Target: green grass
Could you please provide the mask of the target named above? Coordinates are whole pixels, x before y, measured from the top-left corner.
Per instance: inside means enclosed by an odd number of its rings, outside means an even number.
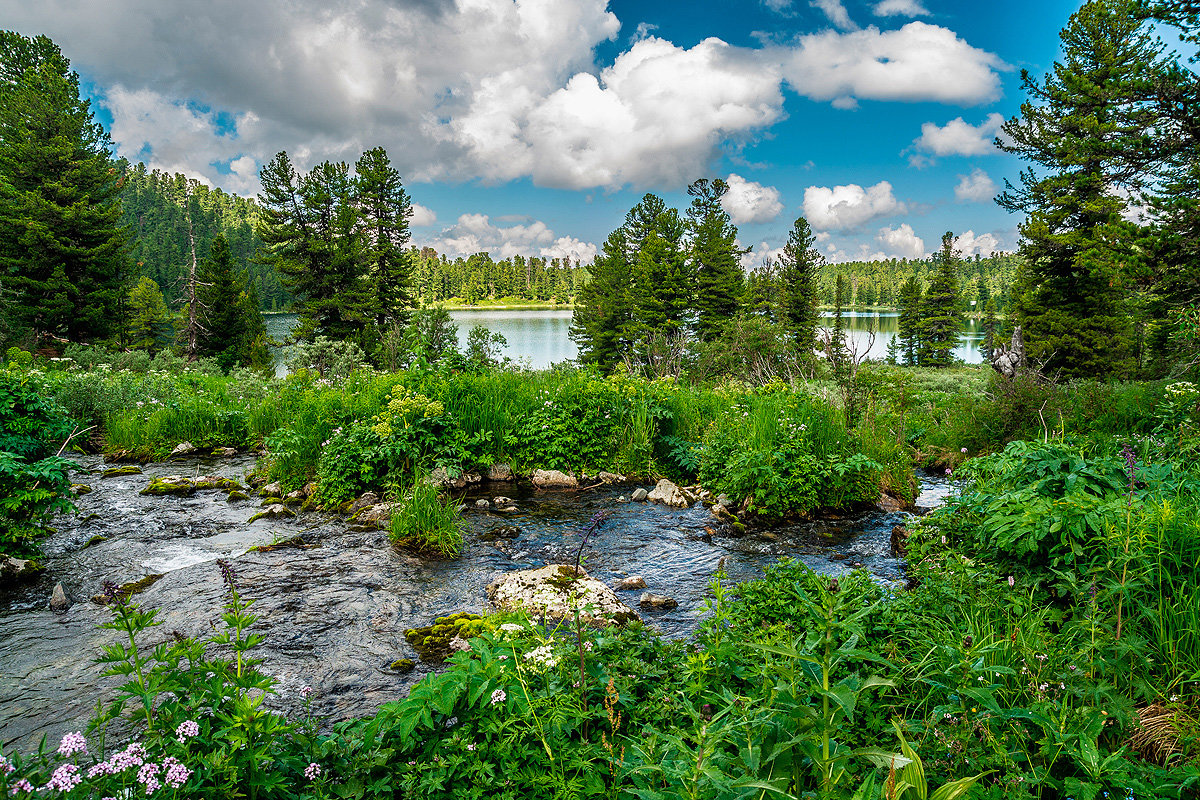
[[[388,535],[393,543],[425,553],[447,558],[455,558],[461,553],[464,541],[463,525],[458,510],[458,501],[447,494],[442,494],[440,488],[424,480],[419,480],[404,493],[400,504],[393,514]]]

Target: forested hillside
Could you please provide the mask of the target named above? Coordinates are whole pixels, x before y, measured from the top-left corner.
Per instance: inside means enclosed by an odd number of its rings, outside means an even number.
[[[273,267],[255,262],[253,258],[261,243],[254,230],[260,208],[255,201],[208,187],[181,174],[169,174],[147,168],[145,164],[130,165],[124,161],[120,164],[123,174],[120,196],[123,222],[131,228],[130,254],[138,269],[138,277],[148,277],[157,283],[169,305],[175,306],[184,293],[185,277],[191,262],[191,239],[189,235],[189,212],[197,259],[203,259],[209,252],[213,238],[219,233],[224,234],[236,268],[248,273],[263,310],[284,310],[291,298]]]
[[[822,264],[820,278],[820,301],[822,305],[833,306],[837,274],[843,275],[851,290],[852,306],[899,308],[901,288],[907,279],[915,275],[924,284],[928,284],[936,269],[935,256],[922,259],[892,259]],[[964,308],[981,314],[989,298],[993,299],[997,310],[1002,312],[1010,301],[1011,289],[1017,279],[1017,271],[1022,262],[1021,255],[1010,253],[997,253],[985,258],[977,256],[959,261],[959,278]],[[764,276],[760,269],[748,279],[752,286]],[[971,301],[977,302],[972,308]]]

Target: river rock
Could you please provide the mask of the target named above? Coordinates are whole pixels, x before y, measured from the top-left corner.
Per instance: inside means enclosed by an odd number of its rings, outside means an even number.
[[[376,493],[368,491],[362,494],[359,498],[352,502],[346,510],[347,515],[354,516],[367,509],[380,504],[380,498]]]
[[[362,511],[356,518],[358,522],[383,527],[390,526],[392,515],[400,503],[387,502],[385,503],[379,503]]]
[[[273,482],[263,486],[259,493],[263,497],[267,497],[282,498],[283,492],[281,484],[278,482]]]
[[[710,508],[711,512],[716,519],[722,523],[732,525],[739,522],[736,516],[725,506],[721,504],[715,504]]]
[[[281,503],[276,503],[265,508],[251,517],[248,522],[251,523],[263,518],[272,519],[284,519],[291,518],[296,516],[295,512],[289,509]]]
[[[732,498],[727,493],[721,493],[716,497],[715,504],[728,508],[734,505]]]
[[[619,579],[614,583],[613,588],[616,591],[627,591],[639,589],[645,589],[647,585],[645,580],[640,574]]]
[[[233,490],[228,493],[226,498],[228,502],[240,502],[249,500],[249,496],[244,492],[237,490]]]
[[[510,465],[503,463],[497,463],[491,465],[488,469],[487,476],[487,480],[493,482],[509,482],[514,480],[513,472]]]
[[[57,583],[54,588],[49,603],[49,608],[56,613],[62,613],[69,609],[72,604],[71,600],[62,583]]]
[[[483,481],[483,477],[481,474],[474,472],[465,472],[463,477],[468,485],[474,485],[479,484]]]
[[[194,455],[198,449],[192,443],[185,441],[178,444],[169,455],[169,458],[175,458],[186,457]]]
[[[443,467],[437,467],[428,474],[426,481],[431,484],[444,488],[456,490],[461,490],[467,486],[467,479],[463,474],[452,475]]]
[[[297,490],[287,494],[283,499],[285,504],[290,505],[302,505],[306,497],[302,490]]]
[[[555,619],[573,619],[575,610],[579,609],[581,620],[590,625],[620,624],[632,620],[640,620],[638,613],[618,599],[613,590],[585,572],[568,565],[552,564],[536,569],[514,571],[501,576],[487,586],[487,594],[493,606],[502,611],[524,610],[535,617],[544,616]]]
[[[314,482],[309,482],[304,485],[300,491],[302,491],[306,499],[315,496],[317,489],[317,484]]]
[[[166,495],[189,496],[195,492],[196,488],[192,480],[181,475],[171,475],[152,478],[147,486],[139,492],[140,495],[161,496]]]
[[[44,571],[44,567],[32,559],[20,559],[5,555],[0,555],[0,583],[23,580],[34,576]]]
[[[905,525],[901,524],[893,527],[890,537],[890,547],[892,555],[900,557],[906,557],[907,541],[910,532]]]
[[[670,610],[676,608],[678,604],[677,601],[672,598],[647,592],[644,592],[639,599],[639,605],[643,608],[655,610]]]
[[[475,507],[479,509],[486,509],[490,507],[490,502],[484,498],[480,498],[475,501]]]
[[[237,455],[237,450],[232,447],[218,447],[213,449],[212,454],[215,457],[229,458]]]
[[[231,479],[213,475],[207,475],[192,479],[193,486],[198,490],[214,489],[224,491],[240,490],[242,487],[238,482]]]
[[[108,478],[132,475],[142,474],[142,469],[134,465],[123,466],[106,469],[101,473],[102,478]]]
[[[530,479],[538,489],[577,489],[580,485],[575,477],[557,470],[535,470]]]
[[[606,471],[601,471],[597,477],[606,485],[615,485],[627,483],[628,479],[626,476]]]
[[[471,646],[468,641],[456,635],[448,641],[448,646],[451,651],[456,652],[471,651]]]
[[[876,508],[885,513],[893,513],[905,510],[905,503],[901,500],[886,493],[881,493],[875,504]]]
[[[659,480],[654,489],[648,493],[647,500],[659,502],[670,507],[681,508],[687,508],[696,500],[693,494],[664,478]]]
[[[649,493],[644,487],[639,487],[633,491],[631,495],[631,500],[639,502],[646,501]]]

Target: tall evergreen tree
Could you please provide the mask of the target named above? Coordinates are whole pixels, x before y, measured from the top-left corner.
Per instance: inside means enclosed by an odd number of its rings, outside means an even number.
[[[1083,5],[1060,35],[1064,55],[1042,82],[1023,71],[1023,85],[1030,99],[1021,106],[1021,115],[1006,122],[998,146],[1036,165],[1022,172],[1019,188],[1011,186],[997,200],[1002,207],[1029,215],[1020,227],[1025,264],[1018,313],[1032,358],[1044,360],[1048,368],[1067,376],[1099,376],[1128,373],[1133,366],[1132,322],[1125,302],[1142,250],[1135,244],[1142,231],[1123,216],[1128,204],[1119,192],[1136,193],[1163,154],[1156,138],[1156,112],[1150,99],[1155,78],[1164,68],[1161,45],[1137,16],[1137,0],[1092,0]]]
[[[923,288],[920,278],[914,273],[901,285],[898,294],[898,308],[899,312],[898,325],[899,354],[907,365],[914,366],[919,363],[919,357],[923,349],[922,340],[921,310],[922,306]]]
[[[953,350],[958,344],[965,328],[958,276],[959,253],[953,249],[954,235],[950,231],[943,234],[941,247],[933,258],[937,268],[920,302],[920,351],[918,359],[922,366],[944,367],[953,363]]]
[[[200,321],[196,355],[215,357],[224,370],[241,365],[264,366],[266,361],[265,346],[265,327],[260,309],[244,274],[238,273],[232,253],[223,235],[219,234],[212,241],[210,252],[198,267],[197,293],[197,316]]]
[[[791,334],[799,352],[806,355],[815,350],[818,319],[818,282],[823,258],[814,247],[815,238],[805,218],[802,216],[796,219],[778,262],[780,318]]]
[[[381,330],[392,324],[403,326],[407,323],[408,310],[413,304],[410,287],[412,269],[407,248],[410,239],[409,218],[412,213],[412,204],[402,184],[401,178],[381,146],[365,152],[355,165],[355,196],[363,235],[362,252],[376,326]]]
[[[169,343],[171,337],[169,315],[163,294],[157,284],[150,277],[142,276],[130,291],[126,303],[126,333],[128,345],[134,348],[143,349],[153,352],[165,341]]]
[[[570,331],[570,337],[578,343],[581,361],[608,369],[622,359],[630,343],[630,329],[633,317],[634,302],[632,292],[634,274],[626,228],[623,226],[610,234],[591,268],[591,281],[580,288],[576,299]]]
[[[128,261],[124,251],[128,233],[120,224],[117,177],[109,152],[110,138],[93,117],[89,102],[80,98],[78,77],[56,45],[44,35],[30,39],[12,31],[0,31],[0,286],[7,305],[0,310],[13,332],[49,333],[78,342],[115,333]]]
[[[743,251],[737,243],[737,229],[720,203],[729,186],[722,180],[699,179],[689,186],[688,193],[693,199],[688,212],[688,227],[691,233],[690,252],[692,270],[696,276],[696,291],[695,306],[698,311],[697,331],[703,340],[708,341],[718,338],[723,328],[733,317],[738,309],[744,289],[744,278],[740,262]]]

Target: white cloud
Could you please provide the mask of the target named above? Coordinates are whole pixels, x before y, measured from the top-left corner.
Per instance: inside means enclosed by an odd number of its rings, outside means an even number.
[[[837,27],[843,30],[855,30],[859,27],[851,20],[846,9],[841,0],[811,0],[812,7],[819,9]]]
[[[997,236],[991,233],[975,234],[972,230],[968,230],[956,237],[954,241],[954,249],[959,250],[963,257],[972,257],[977,253],[982,257],[988,257],[993,254],[1000,251],[1000,242]]]
[[[409,219],[410,226],[415,227],[420,227],[429,226],[435,223],[437,219],[435,212],[425,206],[413,202],[412,207],[412,213]]]
[[[790,7],[792,0],[761,0],[762,4],[769,9],[777,13],[782,13]]]
[[[604,0],[258,0],[107,0],[102,4],[69,0],[0,0],[0,14],[8,28],[47,32],[98,87],[114,117],[113,132],[120,154],[199,176],[235,191],[254,192],[257,182],[231,162],[248,157],[260,166],[284,148],[302,170],[323,159],[354,161],[364,149],[383,144],[408,183],[438,179],[501,182],[529,177],[537,185],[570,188],[685,185],[730,146],[737,147],[784,118],[782,86],[847,109],[862,99],[978,103],[996,96],[1003,62],[940,27],[913,21],[898,30],[828,31],[758,48],[736,47],[712,38],[685,49],[652,35],[648,26],[603,70],[594,62],[597,45],[616,38],[621,25]],[[840,0],[820,0],[839,19]],[[787,9],[785,0],[763,0],[770,8]]]
[[[919,0],[883,0],[874,6],[873,10],[876,16],[906,16],[910,17],[929,16],[930,13]]]
[[[535,220],[527,224],[496,226],[486,214],[462,214],[454,225],[445,229],[439,235],[421,242],[422,246],[429,246],[451,258],[487,251],[493,259],[500,260],[517,255],[529,255],[533,253],[550,258],[570,257],[589,264],[597,252],[596,245],[567,236],[557,237],[543,222]]]
[[[907,223],[903,223],[894,229],[886,227],[879,230],[876,240],[890,251],[894,256],[912,259],[920,259],[925,257],[926,249],[923,240],[917,236],[911,226]]]
[[[961,116],[940,127],[929,121],[921,126],[922,135],[913,141],[913,148],[938,156],[967,156],[991,154],[997,152],[993,142],[1004,122],[1003,116],[998,113],[990,113],[985,121],[976,126],[970,125]]]
[[[761,241],[758,245],[747,249],[739,241],[737,245],[745,250],[741,257],[741,265],[744,271],[749,271],[760,268],[769,259],[775,263],[783,253],[783,247],[773,247],[765,241]]]
[[[997,185],[985,171],[975,167],[969,175],[959,175],[959,181],[955,188],[955,198],[961,202],[988,202],[997,194]]]
[[[897,200],[893,194],[891,184],[885,180],[866,189],[856,184],[832,187],[810,186],[805,191],[803,206],[805,217],[814,230],[842,230],[853,229],[873,219],[905,212],[905,205]]]
[[[736,174],[730,174],[727,180],[729,189],[722,199],[722,206],[729,215],[733,223],[737,225],[768,222],[776,219],[783,209],[779,191],[774,187],[747,180]]]
[[[802,37],[797,46],[782,55],[784,76],[798,93],[816,100],[847,98],[900,101],[935,101],[954,104],[973,105],[999,97],[1000,81],[996,71],[1008,68],[997,56],[969,45],[949,29],[914,21],[895,31],[882,31],[873,26],[849,34],[830,31]]]

